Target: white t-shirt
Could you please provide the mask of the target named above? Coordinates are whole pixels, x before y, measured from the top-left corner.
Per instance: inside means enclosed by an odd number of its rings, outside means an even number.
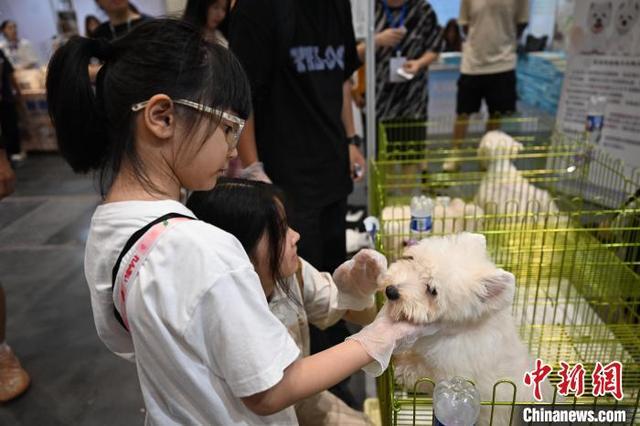
[[[16,70],[37,67],[38,65],[38,59],[29,41],[25,39],[19,39],[17,43],[15,44],[10,43],[5,37],[0,42],[0,48]]]
[[[112,351],[136,362],[139,379],[147,411],[147,424],[285,425],[298,424],[292,407],[270,416],[256,416],[239,399],[272,388],[283,378],[283,370],[299,357],[299,350],[283,325],[270,311],[258,277],[240,243],[232,235],[201,221],[191,220],[174,224],[162,234],[140,267],[138,277],[129,283],[126,307],[131,336],[126,332],[114,317],[111,284],[112,269],[122,248],[133,233],[155,219],[171,212],[194,216],[192,212],[176,201],[140,201],[109,203],[99,206],[93,216],[85,256],[85,272],[90,290],[95,323],[99,336]],[[122,264],[128,264],[132,253],[123,258]]]
[[[468,25],[469,29],[466,40],[463,45],[461,69],[461,73],[474,75],[499,73],[515,69],[517,57],[516,52],[517,24],[527,23],[529,16],[529,0],[462,0],[460,7],[459,26]]]

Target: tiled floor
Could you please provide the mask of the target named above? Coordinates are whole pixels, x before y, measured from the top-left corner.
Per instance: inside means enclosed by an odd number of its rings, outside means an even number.
[[[22,397],[0,406],[0,425],[121,425],[142,424],[144,419],[143,405],[137,381],[135,367],[111,354],[98,339],[92,320],[88,289],[83,274],[83,251],[90,217],[98,201],[92,180],[74,176],[58,156],[32,156],[18,170],[17,190],[14,195],[0,202],[0,279],[6,291],[8,309],[7,340],[32,378],[31,388]]]

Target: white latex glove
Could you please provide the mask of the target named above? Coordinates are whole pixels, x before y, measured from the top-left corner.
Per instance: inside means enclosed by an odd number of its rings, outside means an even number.
[[[382,254],[374,250],[368,249],[362,249],[353,258],[345,262],[336,269],[333,274],[333,279],[339,291],[338,293],[337,306],[340,309],[346,309],[360,311],[372,306],[374,299],[374,295],[377,289],[377,280],[378,276],[387,270],[387,260]]]
[[[365,327],[359,332],[347,338],[346,340],[354,340],[359,342],[374,361],[361,369],[370,375],[376,377],[382,374],[387,368],[393,353],[400,350],[405,350],[413,345],[419,338],[435,334],[440,328],[438,324],[420,325],[413,324],[405,321],[393,321],[387,314],[386,304],[380,311],[373,322]]]
[[[263,163],[261,162],[255,162],[250,165],[244,169],[240,170],[239,177],[244,179],[260,181],[268,183],[273,183],[270,179],[266,174],[264,170]]]

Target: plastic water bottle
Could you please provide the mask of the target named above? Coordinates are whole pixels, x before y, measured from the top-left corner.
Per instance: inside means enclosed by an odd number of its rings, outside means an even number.
[[[427,236],[431,232],[432,226],[433,201],[429,198],[423,195],[412,197],[410,209],[411,213],[410,227],[411,239],[414,243]]]
[[[588,135],[589,142],[595,145],[599,144],[601,140],[601,136],[604,123],[604,118],[607,99],[603,96],[591,96],[589,100],[586,124],[586,131]]]
[[[478,391],[473,384],[461,377],[455,377],[451,379],[439,382],[434,389],[433,401],[434,405],[434,412],[436,419],[436,425],[455,426],[470,426],[475,424],[478,418],[480,410],[480,396]]]

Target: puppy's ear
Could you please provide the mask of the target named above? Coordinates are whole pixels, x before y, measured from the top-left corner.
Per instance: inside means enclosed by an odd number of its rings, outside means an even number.
[[[508,290],[515,287],[515,278],[513,274],[502,269],[497,269],[489,275],[481,278],[481,282],[484,288],[484,294],[480,295],[480,298],[485,302],[492,302],[499,298]]]

